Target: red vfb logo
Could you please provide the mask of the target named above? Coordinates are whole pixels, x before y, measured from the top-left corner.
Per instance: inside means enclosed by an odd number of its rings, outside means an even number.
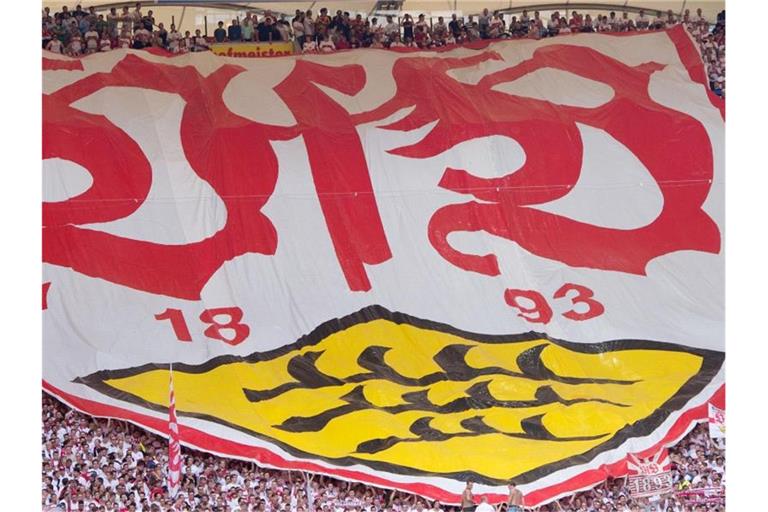
[[[368,291],[372,287],[365,268],[394,258],[382,222],[357,126],[385,119],[401,109],[413,108],[408,116],[382,128],[405,131],[437,122],[424,140],[389,152],[412,158],[430,158],[462,142],[483,136],[502,135],[515,139],[527,153],[523,167],[506,176],[484,179],[464,169],[446,168],[438,187],[472,196],[472,200],[440,207],[432,214],[424,238],[448,263],[467,271],[493,276],[501,274],[496,254],[465,254],[451,245],[447,237],[456,231],[483,232],[513,241],[532,254],[571,266],[644,275],[648,261],[673,251],[692,250],[716,253],[720,251],[720,231],[701,206],[709,194],[713,172],[712,147],[703,125],[691,116],[656,103],[648,94],[650,75],[664,67],[653,62],[633,67],[589,48],[558,44],[536,49],[531,59],[486,76],[476,84],[461,83],[448,71],[502,58],[491,50],[468,58],[400,56],[393,67],[396,95],[370,112],[352,115],[323,91],[327,87],[349,96],[360,92],[368,79],[361,65],[330,67],[298,59],[290,75],[274,89],[297,120],[293,127],[265,125],[232,113],[221,98],[228,83],[245,69],[227,64],[205,77],[194,69],[146,61],[128,54],[109,72],[90,75],[43,97],[43,158],[60,158],[76,162],[91,173],[94,186],[76,198],[43,205],[43,261],[143,291],[187,299],[199,299],[202,288],[223,263],[246,253],[275,254],[280,235],[262,209],[275,189],[279,161],[269,142],[303,137],[318,198],[336,258],[351,291]],[[73,108],[72,103],[107,86],[135,87],[178,94],[185,102],[180,134],[184,152],[192,169],[216,191],[228,209],[225,227],[209,238],[184,245],[165,245],[82,228],[82,224],[114,221],[132,215],[146,199],[152,180],[151,165],[136,142],[106,118]],[[650,224],[636,229],[611,229],[528,207],[566,196],[579,178],[583,149],[577,122],[602,129],[632,151],[653,176],[664,198],[663,210]],[[559,69],[612,87],[613,99],[595,108],[568,107],[493,90],[494,85],[511,81],[543,68]],[[686,140],[683,152],[676,141]]]

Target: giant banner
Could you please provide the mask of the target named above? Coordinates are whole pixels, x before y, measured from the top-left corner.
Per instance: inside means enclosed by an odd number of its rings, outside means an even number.
[[[450,503],[458,503],[464,480],[474,480],[476,492],[498,502],[514,479],[532,506],[628,472],[628,454],[646,458],[683,437],[693,424],[706,418],[708,401],[723,408],[723,193],[724,109],[709,92],[700,56],[682,27],[666,32],[620,35],[583,34],[537,41],[496,42],[441,52],[346,51],[331,55],[249,60],[201,54],[170,57],[123,49],[74,61],[46,53],[43,64],[43,256],[44,390],[88,414],[124,419],[167,436],[169,365],[173,365],[175,404],[181,444],[278,468],[299,469],[409,491]]]

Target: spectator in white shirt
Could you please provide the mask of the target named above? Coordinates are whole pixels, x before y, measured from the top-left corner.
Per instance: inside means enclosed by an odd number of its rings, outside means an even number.
[[[390,15],[386,17],[387,23],[384,27],[384,35],[391,41],[394,37],[394,33],[400,34],[400,28],[398,24],[393,20],[393,16]]]
[[[488,503],[488,499],[485,495],[481,499],[481,503],[475,508],[475,512],[496,512],[494,507]]]
[[[304,31],[305,39],[310,40],[315,40],[315,20],[312,19],[312,10],[307,10],[304,17]]]
[[[296,17],[293,19],[292,24],[296,44],[298,49],[301,49],[305,39],[304,25],[305,14],[298,10],[297,11]]]
[[[303,53],[317,53],[318,49],[318,45],[317,44],[313,38],[306,38],[302,50]]]
[[[99,41],[99,34],[94,28],[90,28],[84,35],[86,43],[86,53],[89,54],[98,51]]]
[[[635,25],[638,30],[645,30],[649,28],[651,22],[650,18],[646,15],[644,10],[642,8],[635,20]]]
[[[181,48],[181,41],[182,37],[180,33],[176,29],[175,25],[171,23],[170,30],[167,40],[168,40],[168,48],[171,53],[179,53]]]
[[[63,53],[64,47],[63,43],[59,39],[55,37],[49,41],[46,46],[46,49],[49,51],[60,54]]]
[[[193,51],[203,51],[208,49],[207,43],[205,39],[202,35],[200,29],[196,29],[195,31]]]

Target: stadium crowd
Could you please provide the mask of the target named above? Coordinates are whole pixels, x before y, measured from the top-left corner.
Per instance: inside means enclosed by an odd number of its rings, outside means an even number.
[[[212,512],[453,512],[459,510],[416,496],[294,471],[282,471],[260,468],[253,463],[216,457],[209,454],[183,449],[182,489],[173,500],[167,493],[168,440],[124,422],[89,417],[71,409],[44,393],[42,399],[42,509],[49,511],[170,512],[189,511]],[[656,500],[631,498],[626,479],[612,479],[595,488],[534,509],[540,512],[724,512],[725,474],[725,444],[711,440],[705,423],[697,426],[676,447],[669,449],[675,491]],[[495,509],[502,512],[504,505]]]
[[[725,96],[725,10],[718,14],[714,28],[699,8],[694,16],[687,8],[680,17],[670,11],[640,12],[632,18],[627,12],[603,14],[593,17],[589,14],[553,12],[546,20],[539,13],[524,11],[517,17],[486,9],[478,16],[459,17],[454,13],[447,22],[441,15],[435,23],[420,13],[415,21],[409,13],[397,19],[392,16],[366,18],[337,10],[333,17],[322,7],[316,17],[311,10],[296,10],[292,21],[267,11],[261,17],[249,11],[243,19],[234,19],[227,28],[221,20],[211,39],[197,29],[194,34],[187,30],[182,34],[173,23],[167,29],[163,21],[157,23],[152,10],[142,11],[141,2],[132,10],[126,6],[119,12],[113,6],[107,14],[98,14],[93,6],[85,10],[79,5],[72,11],[65,6],[53,15],[46,6],[42,14],[42,47],[56,53],[77,56],[119,48],[163,48],[173,53],[206,51],[213,42],[259,41],[263,42],[292,41],[297,53],[322,53],[359,47],[382,48],[410,47],[424,49],[454,45],[483,39],[528,38],[536,39],[580,32],[621,32],[662,30],[682,23],[698,42],[706,66],[711,88],[719,95]]]

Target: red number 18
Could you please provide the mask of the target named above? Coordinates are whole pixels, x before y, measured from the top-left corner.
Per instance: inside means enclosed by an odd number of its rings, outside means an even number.
[[[219,340],[233,346],[240,344],[247,339],[250,333],[249,326],[241,322],[244,312],[238,307],[224,307],[204,310],[200,315],[200,320],[209,325],[202,333],[209,338]],[[178,309],[167,308],[163,313],[155,315],[155,320],[170,320],[174,333],[179,341],[186,342],[191,342],[192,338],[182,311]],[[226,329],[233,331],[232,337],[227,337],[221,332]],[[226,322],[221,322],[216,318],[227,314],[229,318]]]

